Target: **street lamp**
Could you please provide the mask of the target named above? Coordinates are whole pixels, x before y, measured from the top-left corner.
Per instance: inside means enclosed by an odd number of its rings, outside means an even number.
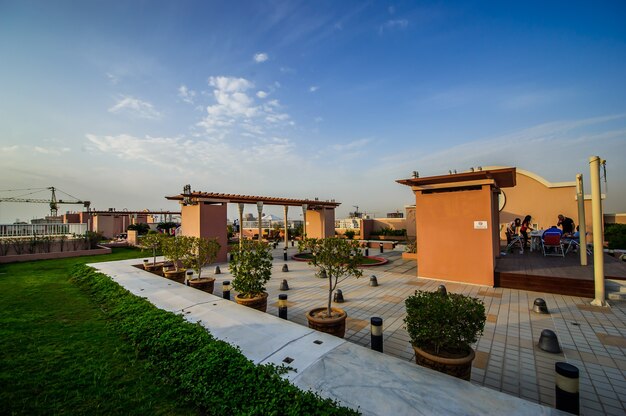
[[[255,204],[257,204],[258,216],[258,224],[259,234],[258,239],[260,243],[262,240],[262,219],[261,221],[263,206],[263,202],[261,201],[259,201]]]
[[[239,244],[241,248],[242,246],[243,242],[243,219],[244,203],[238,203],[239,215]]]
[[[303,238],[306,238],[307,233],[306,230],[306,213],[308,208],[308,204],[304,203],[306,204],[302,204],[303,218]]]

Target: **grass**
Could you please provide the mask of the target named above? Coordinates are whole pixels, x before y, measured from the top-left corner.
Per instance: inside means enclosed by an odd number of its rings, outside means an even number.
[[[114,248],[112,254],[106,255],[0,265],[0,373],[0,414],[71,414],[182,415],[198,414],[197,409],[187,406],[173,393],[173,389],[159,380],[124,339],[108,325],[103,312],[76,286],[69,282],[69,269],[77,264],[147,257],[147,253],[127,248]]]

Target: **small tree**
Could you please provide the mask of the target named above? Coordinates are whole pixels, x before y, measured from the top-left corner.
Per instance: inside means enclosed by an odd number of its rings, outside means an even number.
[[[344,234],[349,240],[352,240],[356,234],[354,230],[350,229],[349,229],[345,231]]]
[[[154,231],[150,231],[141,241],[142,249],[148,249],[152,250],[153,258],[153,265],[157,264],[156,263],[156,258],[157,252],[162,246],[164,238],[167,238],[162,234],[158,233]]]
[[[235,246],[231,252],[233,255],[233,259],[229,265],[229,270],[233,276],[232,285],[235,290],[239,292],[241,297],[252,298],[261,295],[265,290],[265,285],[271,279],[272,263],[272,254],[268,244],[254,240],[242,240],[241,245]]]
[[[164,256],[169,260],[173,262],[176,273],[179,271],[179,264],[181,261],[189,251],[191,237],[185,236],[177,236],[162,240],[162,248]]]
[[[332,300],[332,296],[339,283],[351,276],[361,277],[363,273],[358,267],[363,259],[358,241],[333,237],[324,239],[308,238],[299,243],[299,251],[308,250],[312,253],[312,258],[308,263],[320,269],[320,273],[325,270],[329,285],[328,289],[327,316],[331,318],[332,314],[331,306]]]
[[[197,279],[201,278],[202,267],[215,261],[220,250],[221,246],[217,240],[217,238],[210,239],[206,239],[199,237],[187,237],[189,240],[189,249],[183,259],[183,263],[186,268],[192,268],[197,274]]]

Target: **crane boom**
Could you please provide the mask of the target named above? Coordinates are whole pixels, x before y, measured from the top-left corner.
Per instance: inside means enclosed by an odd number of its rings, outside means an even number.
[[[33,203],[45,203],[49,204],[51,216],[57,216],[58,212],[58,204],[82,204],[85,208],[89,208],[90,204],[90,201],[72,200],[57,200],[56,195],[56,187],[49,187],[45,188],[51,191],[51,199],[31,198],[9,197],[0,197],[0,202],[10,202]]]

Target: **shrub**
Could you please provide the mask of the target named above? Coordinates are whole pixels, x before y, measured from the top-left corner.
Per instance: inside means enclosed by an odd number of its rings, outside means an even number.
[[[323,399],[314,393],[300,390],[281,377],[286,370],[272,365],[256,365],[242,354],[239,349],[214,338],[202,325],[187,323],[182,316],[158,309],[147,301],[131,294],[104,275],[87,266],[79,265],[72,270],[73,281],[84,289],[100,307],[113,329],[125,337],[141,357],[146,359],[154,370],[179,393],[183,400],[194,404],[207,414],[230,415],[234,414],[303,415],[307,414],[324,415],[357,415],[355,410],[339,407],[337,403],[329,399]]]
[[[137,231],[139,235],[142,235],[147,234],[150,229],[150,225],[143,223],[139,223],[135,224],[132,224],[127,227],[127,230],[133,230]]]
[[[229,270],[233,276],[232,285],[234,289],[240,293],[240,296],[249,298],[261,295],[265,290],[265,286],[271,277],[272,261],[273,257],[268,244],[254,240],[242,240],[240,245],[235,246],[231,252],[233,259],[229,264]]]
[[[626,224],[605,224],[605,238],[608,242],[608,249],[626,249]]]
[[[438,292],[418,291],[406,299],[405,304],[407,313],[404,321],[413,345],[431,353],[438,355],[445,353],[455,354],[468,352],[471,344],[475,343],[483,331],[486,318],[484,305],[481,300],[459,294],[452,293],[445,295]]]
[[[349,229],[345,231],[344,234],[348,239],[352,240],[356,234],[354,230]]]

